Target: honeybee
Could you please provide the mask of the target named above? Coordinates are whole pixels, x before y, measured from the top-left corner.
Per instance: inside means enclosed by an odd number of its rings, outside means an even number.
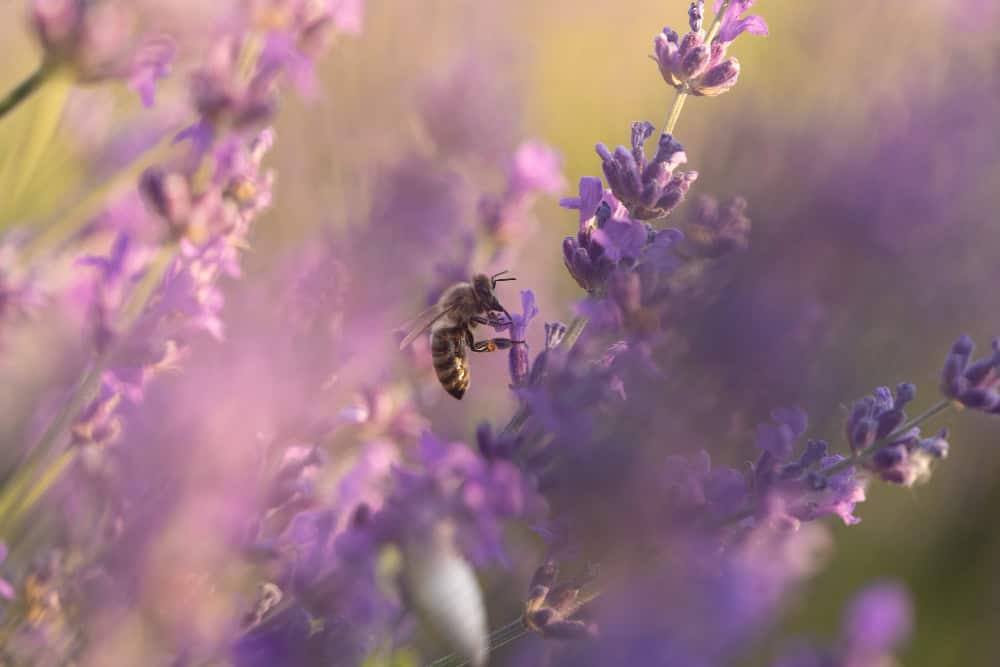
[[[456,399],[461,399],[469,386],[469,371],[467,351],[484,352],[506,349],[525,342],[502,337],[476,341],[471,331],[479,324],[499,325],[505,322],[494,315],[501,312],[510,322],[510,315],[498,300],[495,291],[497,283],[514,280],[514,277],[502,277],[506,270],[494,275],[475,274],[470,282],[459,282],[446,289],[435,305],[418,315],[400,328],[408,332],[400,344],[400,349],[404,348],[429,328],[433,364],[437,376],[444,389]]]

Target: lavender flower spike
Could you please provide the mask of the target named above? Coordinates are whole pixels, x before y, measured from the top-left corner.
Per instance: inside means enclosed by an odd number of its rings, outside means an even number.
[[[598,143],[595,148],[603,163],[602,168],[612,192],[629,210],[632,216],[641,220],[653,219],[665,217],[680,203],[692,184],[697,178],[697,172],[680,172],[674,176],[674,169],[688,161],[683,146],[667,133],[662,134],[658,142],[657,150],[652,159],[647,161],[643,144],[654,133],[654,126],[648,120],[631,124],[631,152],[620,145],[612,154],[603,143]]]
[[[752,6],[754,0],[732,0],[721,19],[718,34],[712,39],[710,44],[705,42],[707,36],[701,28],[700,13],[694,5],[689,13],[691,31],[682,37],[670,28],[664,28],[663,32],[655,37],[653,60],[657,62],[662,76],[665,82],[683,92],[699,96],[717,96],[729,90],[736,84],[741,69],[737,58],[725,58],[728,45],[744,32],[759,35],[768,35],[767,23],[760,17],[753,15],[743,18],[739,17]],[[717,0],[715,7],[716,14],[722,8],[722,0]]]

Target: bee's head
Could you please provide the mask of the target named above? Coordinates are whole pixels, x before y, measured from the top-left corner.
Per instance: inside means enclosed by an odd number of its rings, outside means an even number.
[[[483,274],[477,274],[473,277],[472,284],[476,297],[478,301],[484,310],[502,312],[510,317],[507,312],[497,299],[495,288],[498,282],[514,280],[513,277],[500,278],[506,271],[490,276]]]

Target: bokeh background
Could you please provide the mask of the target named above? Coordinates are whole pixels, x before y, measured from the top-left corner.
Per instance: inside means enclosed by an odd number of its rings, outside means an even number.
[[[716,455],[734,465],[752,457],[752,426],[777,405],[801,404],[812,414],[812,432],[838,443],[847,405],[876,385],[912,381],[931,402],[944,352],[961,332],[984,342],[1000,331],[1000,233],[1000,11],[994,3],[935,0],[835,3],[806,0],[760,0],[755,8],[771,25],[769,38],[742,37],[732,51],[743,63],[739,86],[720,99],[689,99],[676,132],[700,177],[691,194],[747,197],[753,228],[750,249],[729,265],[715,300],[682,325],[691,342],[677,374],[725,401],[688,416]],[[449,166],[485,188],[500,188],[504,155],[524,137],[545,141],[563,154],[568,196],[579,177],[600,173],[593,143],[625,144],[630,121],[647,118],[660,126],[673,95],[648,59],[654,35],[665,25],[684,26],[687,2],[661,0],[510,0],[501,6],[470,0],[369,0],[362,35],[340,41],[322,62],[320,92],[311,99],[286,98],[276,128],[279,139],[270,161],[279,174],[274,206],[256,227],[244,282],[227,287],[241,317],[266,321],[281,318],[280,302],[259,296],[302,241],[364,229],[377,236],[379,179],[405,155],[429,156],[434,120],[477,148]],[[1000,660],[1000,529],[1000,426],[976,414],[950,417],[953,451],[929,485],[907,490],[874,486],[858,513],[865,521],[855,527],[834,526],[835,556],[792,607],[782,632],[833,639],[845,601],[873,577],[899,578],[913,590],[918,628],[901,661],[907,666],[994,665]],[[93,205],[83,195],[115,168],[102,159],[109,143],[149,146],[148,128],[173,122],[169,86],[155,112],[141,112],[130,92],[112,87],[68,91],[69,105],[36,174],[15,199],[0,192],[0,221],[39,225],[58,213]],[[522,287],[536,289],[544,318],[568,320],[578,290],[561,266],[560,240],[574,231],[575,217],[549,197],[535,205],[538,222],[513,268]],[[22,414],[59,376],[51,350],[73,345],[72,336],[42,327],[5,333],[0,414]],[[394,275],[387,259],[375,257],[357,278],[393,295],[390,309],[372,327],[400,321],[425,303],[419,275],[430,281],[437,251],[453,252],[453,239],[420,226],[425,216],[414,215],[409,276]],[[444,434],[467,438],[480,418],[502,421],[514,406],[505,391],[504,359],[476,359],[475,385],[483,388],[460,405],[436,405],[432,422]],[[5,89],[33,68],[38,55],[24,26],[21,2],[6,0],[0,6],[0,88]],[[45,110],[42,99],[0,126],[0,169],[11,169],[30,116]],[[420,102],[457,72],[468,79],[453,105],[429,110]],[[406,220],[392,219],[384,233],[406,235]],[[20,425],[4,419],[0,432],[10,442]],[[414,195],[432,211],[437,194]],[[693,196],[674,216],[683,218],[696,203]],[[457,215],[474,215],[470,202],[461,202]]]

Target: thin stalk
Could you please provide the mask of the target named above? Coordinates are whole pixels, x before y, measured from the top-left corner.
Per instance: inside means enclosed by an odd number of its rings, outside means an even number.
[[[687,87],[685,83],[677,92],[667,118],[664,128],[663,133],[672,134],[675,128],[685,101],[689,95]]]
[[[0,101],[0,118],[2,118],[27,99],[42,86],[54,68],[48,62],[43,61],[31,74],[18,84],[5,96]]]

